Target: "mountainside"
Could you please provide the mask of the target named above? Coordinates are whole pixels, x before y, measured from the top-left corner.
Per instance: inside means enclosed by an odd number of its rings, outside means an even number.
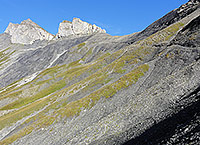
[[[29,19],[24,21],[20,24],[10,24],[4,33],[0,35],[0,144],[74,144],[108,145],[135,144],[200,144],[200,109],[200,0],[190,0],[189,2],[174,10],[152,24],[143,31],[129,35],[123,36],[111,36],[103,29],[95,25],[91,25],[76,18],[71,22],[67,21],[60,23],[58,32],[55,36],[49,33],[33,22]]]

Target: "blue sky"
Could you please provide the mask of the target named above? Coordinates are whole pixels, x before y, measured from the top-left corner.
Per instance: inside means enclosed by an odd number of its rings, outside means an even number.
[[[29,18],[45,29],[52,34],[56,34],[58,30],[59,23],[64,20],[72,21],[73,17],[77,17],[92,24],[96,24],[96,25],[106,29],[107,33],[114,35],[125,35],[140,31],[167,13],[183,4],[189,0],[101,0],[97,1],[93,0],[0,0],[0,33],[3,33],[9,23],[10,22],[15,23],[19,23],[24,20]]]

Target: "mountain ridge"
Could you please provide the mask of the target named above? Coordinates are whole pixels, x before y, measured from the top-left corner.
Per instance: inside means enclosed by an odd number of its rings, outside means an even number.
[[[55,36],[44,29],[34,22],[29,18],[29,19],[23,21],[19,24],[17,24],[9,23],[9,24],[4,33],[7,33],[11,35],[11,42],[13,43],[28,44],[32,44],[34,41],[39,40],[45,40],[49,41],[54,39],[57,38],[57,39],[62,37],[73,36],[89,35],[93,33],[105,33],[107,32],[103,29],[102,29],[94,24],[92,25],[79,19],[80,18],[74,18],[72,22],[67,21],[65,20],[59,24],[58,32]]]

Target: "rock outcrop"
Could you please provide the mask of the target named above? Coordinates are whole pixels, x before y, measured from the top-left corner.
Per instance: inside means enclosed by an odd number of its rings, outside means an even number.
[[[107,32],[103,29],[102,29],[94,24],[92,25],[79,19],[80,18],[74,18],[72,22],[64,20],[64,21],[59,24],[59,28],[58,32],[56,36],[57,38],[64,37],[72,35],[84,35],[96,33],[105,33]]]
[[[29,19],[22,21],[20,24],[16,24],[10,23],[5,31],[5,33],[7,33],[11,35],[11,42],[14,43],[28,44],[32,44],[35,40],[50,40],[54,38],[54,35],[53,35],[49,33],[38,25],[31,20]]]

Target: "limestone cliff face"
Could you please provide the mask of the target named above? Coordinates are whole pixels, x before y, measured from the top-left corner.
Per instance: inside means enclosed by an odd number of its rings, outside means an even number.
[[[74,18],[72,22],[68,21],[66,21],[66,20],[60,23],[58,32],[56,36],[57,38],[64,37],[72,35],[84,35],[96,33],[105,33],[107,32],[103,29],[102,29],[94,24],[92,25],[79,19],[80,18]]]
[[[28,44],[32,44],[35,40],[49,40],[53,39],[54,35],[53,35],[49,33],[38,25],[29,19],[23,21],[19,24],[16,24],[10,23],[5,31],[5,33],[7,33],[11,35],[11,42],[14,43]]]

